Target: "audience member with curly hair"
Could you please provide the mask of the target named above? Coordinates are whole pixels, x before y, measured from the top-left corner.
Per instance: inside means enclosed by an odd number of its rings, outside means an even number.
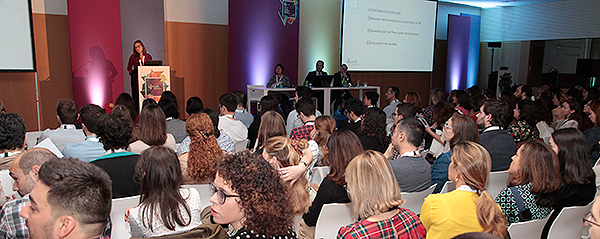
[[[133,196],[139,194],[139,185],[134,178],[135,170],[139,155],[134,153],[128,152],[126,150],[132,137],[132,129],[129,123],[130,119],[126,116],[114,111],[110,114],[101,115],[98,121],[98,130],[97,134],[100,142],[103,144],[104,148],[108,153],[90,162],[106,171],[110,177],[112,181],[113,198],[117,198]]]
[[[126,219],[130,227],[130,233],[134,238],[147,237],[153,237],[186,232],[196,227],[201,224],[200,217],[202,208],[199,194],[195,188],[180,188],[183,178],[177,156],[174,151],[163,146],[153,146],[143,151],[136,166],[136,175],[139,179],[140,183],[140,204],[125,211]]]
[[[191,140],[189,145],[190,151],[180,155],[179,156],[181,167],[184,177],[184,184],[200,184],[210,182],[214,180],[215,170],[214,168],[218,160],[225,152],[219,147],[215,133],[215,129],[209,116],[203,113],[198,113],[190,116],[186,122],[186,130]]]
[[[129,151],[135,153],[140,153],[151,146],[156,146],[163,145],[176,151],[176,142],[174,136],[166,133],[166,117],[161,107],[156,104],[150,104],[143,108],[139,116],[139,120],[137,128],[135,129],[137,140],[129,145]]]
[[[215,181],[211,186],[213,190],[213,194],[210,199],[211,203],[211,212],[214,222],[220,224],[228,224],[230,228],[230,238],[277,238],[286,239],[297,238],[292,226],[295,213],[292,205],[289,200],[288,184],[281,179],[278,171],[258,155],[244,151],[236,154],[225,155],[217,165]]]
[[[383,153],[389,144],[390,138],[387,136],[385,127],[386,125],[386,115],[384,111],[378,108],[375,107],[366,109],[363,117],[362,124],[359,130],[359,137],[364,150],[375,150]]]

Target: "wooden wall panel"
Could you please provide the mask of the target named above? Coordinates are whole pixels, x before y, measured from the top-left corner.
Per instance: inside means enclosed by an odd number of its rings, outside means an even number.
[[[56,103],[59,98],[73,98],[71,75],[68,23],[67,16],[62,15],[42,14],[34,13],[33,16],[37,70],[38,74],[40,109],[41,129],[57,127],[56,114]],[[28,131],[38,131],[35,80],[35,73],[0,73],[0,79],[2,86],[0,89],[0,99],[5,105],[8,111],[19,114],[24,120]]]
[[[176,77],[183,78],[184,86],[182,95],[180,92],[173,91],[181,102],[185,102],[189,97],[196,96],[200,97],[203,101],[205,107],[215,109],[218,104],[218,99],[220,95],[228,92],[228,26],[223,25],[171,22],[165,22],[166,64],[170,66]],[[180,109],[181,119],[185,114],[185,104],[180,104]],[[174,91],[181,87],[173,86]]]
[[[68,16],[64,15],[38,14],[33,14],[34,28],[36,39],[36,57],[38,65],[38,75],[40,98],[41,129],[52,128],[57,128],[59,124],[56,119],[56,102],[61,98],[66,98],[73,99],[69,35]]]

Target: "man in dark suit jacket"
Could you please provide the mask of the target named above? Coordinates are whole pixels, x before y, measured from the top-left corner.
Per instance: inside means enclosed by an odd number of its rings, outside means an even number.
[[[322,60],[318,60],[316,63],[316,70],[308,73],[305,79],[305,85],[308,84],[315,84],[314,79],[315,81],[316,76],[327,75],[327,72],[323,71],[324,66],[324,62]],[[309,83],[306,83],[307,82]]]
[[[358,135],[358,131],[361,125],[362,121],[362,117],[364,110],[362,102],[359,99],[353,98],[346,101],[344,105],[346,116],[350,119],[347,121],[341,121],[339,127],[341,128],[348,129],[354,132]]]
[[[511,157],[517,152],[517,146],[512,136],[500,126],[504,124],[502,120],[508,109],[508,105],[504,102],[489,99],[484,101],[477,116],[477,125],[484,130],[480,135],[480,143],[490,154],[492,162],[492,167],[491,171],[501,171],[506,170],[509,168],[512,161]]]

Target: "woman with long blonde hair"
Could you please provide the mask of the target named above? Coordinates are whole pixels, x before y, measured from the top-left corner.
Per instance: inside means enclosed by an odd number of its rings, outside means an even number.
[[[451,238],[466,232],[482,231],[491,233],[502,238],[507,234],[506,218],[494,200],[485,189],[491,169],[491,158],[487,150],[477,143],[466,141],[454,146],[450,164],[448,168],[448,179],[456,182],[456,190],[443,194],[431,194],[425,200],[421,210],[420,218],[423,224],[427,229],[427,238]]]
[[[303,156],[297,150],[297,149],[304,154],[310,154],[312,155],[308,149],[308,143],[304,140],[294,141],[284,136],[276,136],[268,139],[265,144],[262,156],[266,160],[277,170],[281,168],[299,165],[307,166],[306,162],[301,161]],[[306,177],[298,177],[295,181],[292,180],[290,188],[290,201],[294,209],[294,214],[303,214],[307,212],[311,204],[310,197],[308,190],[308,181]]]
[[[367,151],[353,158],[350,162],[346,170],[346,177],[348,193],[352,202],[353,213],[356,220],[358,221],[353,224],[341,227],[336,238],[425,238],[426,230],[416,214],[405,208],[401,207],[405,202],[401,197],[401,192],[388,160],[381,153],[367,149]]]

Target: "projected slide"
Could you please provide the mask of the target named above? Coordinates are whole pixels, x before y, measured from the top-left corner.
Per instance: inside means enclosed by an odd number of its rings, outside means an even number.
[[[342,30],[342,62],[348,65],[351,70],[374,71],[432,71],[434,50],[437,2],[422,0],[344,0]]]
[[[0,0],[0,71],[34,71],[34,60],[30,13],[30,1],[26,0]]]

